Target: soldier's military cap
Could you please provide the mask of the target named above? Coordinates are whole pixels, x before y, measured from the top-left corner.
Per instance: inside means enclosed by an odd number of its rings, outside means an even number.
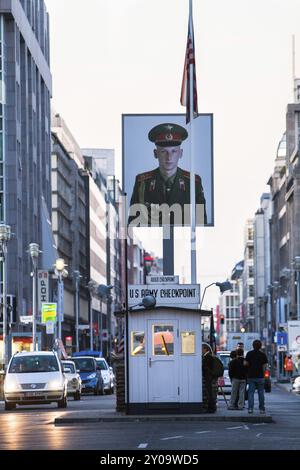
[[[185,128],[177,124],[171,123],[163,123],[165,124],[160,124],[151,129],[148,135],[149,140],[154,143],[158,146],[165,147],[174,146],[178,146],[188,137],[188,133]]]

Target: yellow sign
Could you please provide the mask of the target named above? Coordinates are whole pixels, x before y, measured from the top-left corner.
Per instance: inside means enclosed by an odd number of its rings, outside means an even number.
[[[42,303],[42,324],[46,324],[47,322],[51,322],[56,323],[57,308],[57,304],[55,303]]]

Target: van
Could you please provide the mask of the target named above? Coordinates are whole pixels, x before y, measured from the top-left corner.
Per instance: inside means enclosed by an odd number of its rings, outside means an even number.
[[[49,404],[56,401],[58,408],[67,408],[67,380],[63,371],[62,365],[55,352],[45,351],[36,351],[34,352],[26,352],[16,353],[11,359],[8,366],[4,382],[4,390],[5,410],[10,410],[15,409],[17,405]]]

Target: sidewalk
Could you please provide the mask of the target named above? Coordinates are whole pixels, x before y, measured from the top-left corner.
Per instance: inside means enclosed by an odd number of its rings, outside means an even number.
[[[138,421],[142,422],[151,421],[201,421],[218,422],[225,421],[238,422],[261,423],[272,423],[273,421],[270,414],[260,415],[258,409],[255,409],[253,414],[249,415],[246,409],[241,411],[239,410],[228,410],[223,400],[222,399],[218,401],[218,408],[216,413],[212,414],[194,414],[178,415],[174,414],[170,415],[127,415],[124,413],[117,412],[113,409],[103,409],[96,412],[94,411],[79,411],[65,412],[63,416],[55,419],[53,423],[57,426],[94,423],[103,422],[134,422]]]
[[[292,392],[292,384],[287,382],[282,383],[280,382],[274,382],[274,385],[280,389],[287,392]]]

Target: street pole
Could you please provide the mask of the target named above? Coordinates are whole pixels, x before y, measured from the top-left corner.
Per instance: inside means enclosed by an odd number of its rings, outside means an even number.
[[[79,286],[80,272],[78,271],[74,271],[75,279],[75,305],[76,323],[75,327],[76,329],[76,352],[79,352]]]
[[[90,292],[90,350],[93,350],[93,316],[92,299],[92,292]]]
[[[299,322],[300,318],[300,272],[298,269],[297,274],[297,319]]]
[[[33,351],[36,351],[36,333],[37,327],[36,329],[37,321],[37,285],[36,287],[37,278],[36,273],[37,275],[37,262],[40,251],[39,249],[39,245],[36,243],[30,243],[29,245],[29,249],[28,251],[31,257],[32,261],[33,268],[32,275],[32,283],[33,281],[32,287],[33,287],[32,291],[33,295],[32,302],[32,333]]]
[[[60,271],[58,274],[58,339],[61,340],[62,336],[62,300],[61,296],[62,286],[62,274]]]
[[[103,345],[102,328],[103,325],[102,320],[102,300],[100,297],[100,349],[102,357],[103,357],[102,345]]]
[[[6,292],[7,288],[6,284],[7,280],[6,271],[6,265],[7,243],[11,237],[11,227],[8,225],[0,224],[0,259],[2,262],[2,301],[3,323],[3,364],[5,369],[8,363],[8,352],[7,331],[7,327],[8,323],[7,318],[7,294]]]

